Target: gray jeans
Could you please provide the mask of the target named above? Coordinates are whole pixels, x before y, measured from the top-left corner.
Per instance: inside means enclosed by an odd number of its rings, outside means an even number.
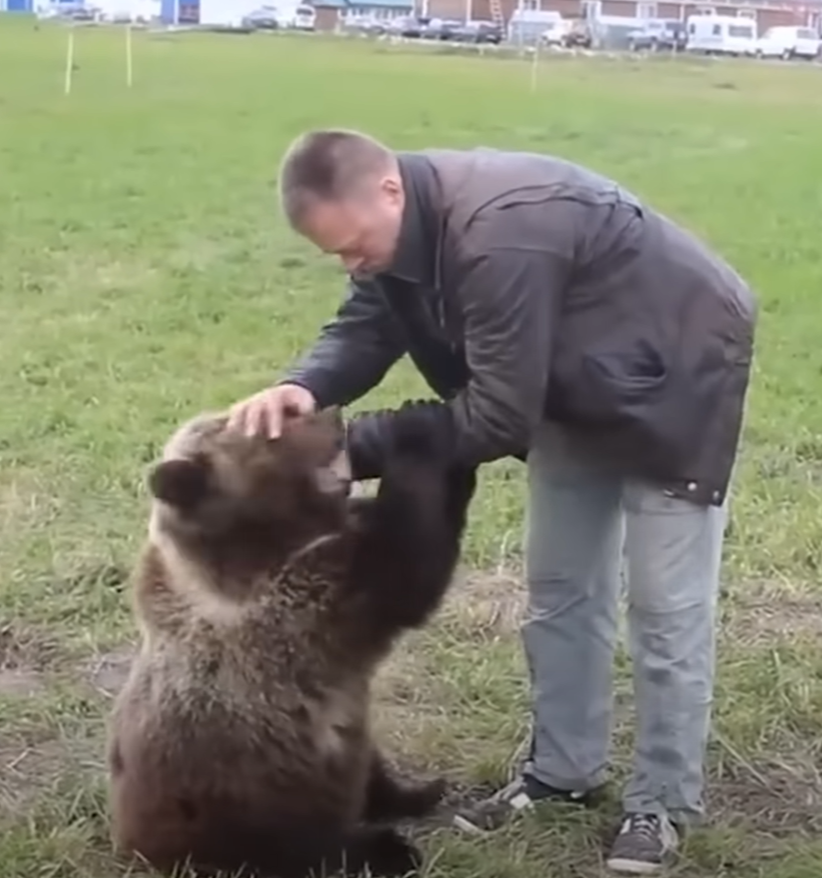
[[[703,765],[710,724],[714,669],[716,600],[727,508],[701,507],[666,495],[661,489],[617,477],[576,453],[565,435],[557,427],[545,424],[528,458],[529,499],[526,556],[530,606],[522,634],[531,677],[534,718],[532,752],[525,770],[549,785],[566,790],[588,790],[605,781],[611,732],[613,655],[616,638],[623,547],[627,564],[627,615],[637,721],[637,734],[632,775],[623,794],[624,810],[667,814],[676,822],[695,823],[703,814]]]

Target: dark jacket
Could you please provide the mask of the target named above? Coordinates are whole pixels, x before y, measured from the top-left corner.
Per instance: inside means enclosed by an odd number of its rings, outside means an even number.
[[[752,358],[756,305],[748,286],[732,268],[699,241],[611,181],[568,162],[548,156],[480,149],[399,154],[407,201],[395,262],[389,270],[369,279],[352,279],[349,295],[314,347],[283,379],[309,388],[321,405],[350,403],[378,384],[391,365],[407,352],[442,403],[431,403],[429,416],[453,419],[459,458],[469,464],[527,453],[535,427],[545,418],[561,423],[578,445],[624,474],[654,481],[672,494],[704,504],[723,502],[736,454]],[[353,420],[350,438],[356,476],[379,476],[381,453],[394,414],[376,413]]]

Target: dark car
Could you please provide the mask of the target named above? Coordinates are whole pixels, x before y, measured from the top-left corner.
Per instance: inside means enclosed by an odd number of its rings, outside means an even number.
[[[462,26],[461,21],[435,18],[432,18],[428,23],[423,26],[421,33],[421,38],[432,40],[440,40],[444,41],[453,39],[454,35]]]
[[[593,42],[593,38],[589,25],[583,20],[575,20],[569,30],[563,35],[562,44],[567,48],[579,47],[587,49],[591,48]]]
[[[628,36],[628,46],[630,51],[639,51],[643,50],[654,51],[666,50],[671,51],[683,51],[687,42],[687,32],[685,23],[677,19],[654,19],[646,22],[643,27],[630,32]]]
[[[66,4],[63,10],[61,10],[62,16],[70,20],[78,22],[86,22],[95,21],[99,15],[95,8],[80,5]]]
[[[371,37],[379,37],[389,33],[393,33],[387,23],[374,20],[354,20],[345,23],[343,26],[345,32],[351,34],[358,34]]]
[[[481,44],[489,43],[497,45],[503,40],[503,31],[501,26],[491,21],[472,21],[453,29],[451,39],[458,42]]]
[[[419,38],[428,23],[429,19],[412,16],[398,18],[388,22],[386,26],[386,32],[393,35],[405,38]]]
[[[276,30],[280,27],[276,15],[276,11],[275,7],[263,6],[246,14],[242,19],[242,26],[245,28],[250,28],[258,30]]]

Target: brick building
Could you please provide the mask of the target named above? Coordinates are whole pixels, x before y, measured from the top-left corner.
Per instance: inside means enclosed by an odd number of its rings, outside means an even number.
[[[683,20],[691,14],[712,10],[718,14],[743,14],[756,18],[760,34],[769,27],[780,25],[798,25],[811,27],[819,31],[822,24],[822,2],[815,0],[751,0],[747,2],[735,2],[731,0],[717,0],[713,2],[677,2],[673,0],[415,0],[418,14],[444,18],[463,20],[467,17],[483,20],[508,20],[515,9],[555,11],[567,18],[596,18],[600,16],[615,16],[629,18],[671,18]]]
[[[352,23],[362,19],[379,22],[413,14],[415,10],[415,0],[310,0],[316,11],[315,27],[319,31],[334,31],[343,24]]]

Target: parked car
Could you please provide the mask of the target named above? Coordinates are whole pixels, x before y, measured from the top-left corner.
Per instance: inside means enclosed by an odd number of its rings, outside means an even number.
[[[71,2],[61,3],[59,7],[55,8],[49,16],[43,15],[39,17],[51,17],[78,22],[93,22],[100,21],[102,17],[102,11],[93,6],[83,4],[81,0],[77,2]]]
[[[365,17],[345,20],[342,25],[342,30],[346,33],[351,34],[353,33],[365,36],[375,37],[382,36],[389,32],[389,26],[387,22],[377,20],[373,18]]]
[[[645,22],[644,26],[628,33],[628,47],[630,51],[682,51],[687,43],[687,31],[685,23],[677,19],[652,19]]]
[[[462,25],[461,21],[437,18],[432,18],[428,23],[424,25],[421,31],[421,37],[425,39],[438,40],[451,40],[456,32]]]
[[[491,21],[477,20],[479,21],[470,21],[454,29],[451,33],[451,40],[458,42],[480,44],[492,44],[497,45],[503,40],[503,27]]]
[[[387,33],[406,38],[420,38],[424,29],[429,22],[429,18],[420,18],[413,16],[396,18],[388,22],[386,27]]]
[[[546,30],[542,33],[541,40],[542,44],[557,46],[565,46],[565,39],[573,26],[573,19],[560,18],[560,19],[550,22]]]
[[[241,22],[243,27],[259,30],[277,30],[279,27],[276,8],[271,6],[262,6],[257,9],[251,11],[242,17]]]
[[[574,20],[563,37],[563,45],[567,48],[575,47],[590,48],[593,42],[593,36],[588,23],[583,20]]]
[[[775,26],[770,28],[757,40],[755,50],[756,56],[761,58],[776,57],[786,60],[797,58],[815,59],[819,54],[821,42],[819,36],[810,28],[791,26]]]
[[[558,22],[562,20],[561,14],[554,10],[537,10],[518,8],[514,10],[509,19],[507,30],[507,40],[517,45],[538,44],[546,31]]]

